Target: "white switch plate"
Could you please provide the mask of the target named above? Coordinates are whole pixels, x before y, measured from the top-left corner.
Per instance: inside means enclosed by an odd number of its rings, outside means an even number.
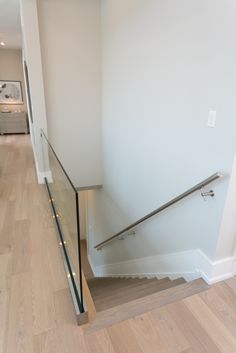
[[[207,125],[209,127],[215,127],[216,121],[216,111],[211,110],[210,112],[209,110]]]

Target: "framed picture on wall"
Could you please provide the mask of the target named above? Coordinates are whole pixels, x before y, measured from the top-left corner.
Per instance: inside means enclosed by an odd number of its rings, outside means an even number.
[[[20,81],[14,81],[4,80],[6,81],[0,80],[0,104],[10,105],[11,104],[17,104],[15,105],[23,104],[22,86]]]

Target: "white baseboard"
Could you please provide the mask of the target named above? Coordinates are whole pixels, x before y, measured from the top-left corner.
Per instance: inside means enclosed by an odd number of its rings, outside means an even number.
[[[52,182],[52,175],[51,171],[48,171],[44,172],[40,171],[38,162],[36,152],[35,154],[34,147],[33,149],[34,159],[36,172],[37,178],[39,184],[44,184],[44,178],[46,177],[49,183]],[[33,144],[31,145],[33,146]]]
[[[201,273],[201,277],[209,284],[218,283],[216,282],[222,281],[231,277],[235,275],[235,258],[234,256],[215,261],[210,260],[209,257],[207,257],[205,253],[203,253],[200,249],[196,250],[198,259],[197,261],[198,265],[197,266],[197,270]]]
[[[43,172],[39,170],[37,159],[35,157],[35,162],[36,172],[39,185],[40,184],[44,184],[44,182],[45,176],[50,184],[51,181],[52,183],[52,175],[51,171],[49,171]]]
[[[232,277],[235,273],[235,258],[233,257],[228,258],[217,261],[212,261],[199,249],[187,251],[169,254],[153,256],[115,263],[97,266],[94,264],[90,255],[88,256],[91,267],[96,277],[156,277],[160,278],[168,276],[172,279],[183,277],[188,281],[189,281],[202,277],[209,285],[226,279]]]
[[[44,184],[44,178],[46,177],[49,183],[50,182],[51,182],[52,179],[52,175],[50,171],[46,172],[37,172],[37,177],[39,185],[40,184]]]

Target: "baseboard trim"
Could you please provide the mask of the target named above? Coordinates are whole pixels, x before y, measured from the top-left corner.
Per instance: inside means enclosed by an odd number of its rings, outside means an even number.
[[[235,258],[234,256],[225,258],[215,261],[210,260],[208,256],[199,249],[196,250],[197,253],[198,261],[197,269],[201,274],[202,278],[209,284],[213,284],[227,279],[235,275]]]
[[[97,266],[93,261],[91,255],[88,255],[88,259],[91,267],[96,277],[156,277],[160,278],[168,276],[172,279],[183,277],[188,281],[190,281],[202,277],[209,285],[232,277],[235,273],[235,257],[231,257],[215,261],[210,260],[208,256],[199,249],[192,250],[181,252],[154,256],[142,258],[116,263]]]
[[[40,184],[44,184],[44,182],[45,176],[50,184],[51,180],[52,182],[52,175],[50,171],[46,172],[39,172],[38,170],[37,175],[39,185]]]
[[[43,172],[42,172],[39,170],[37,160],[35,160],[36,172],[39,185],[40,184],[44,184],[45,180],[43,179],[47,178],[48,182],[51,183],[52,181],[52,175],[51,171]]]
[[[45,176],[50,184],[52,181],[52,175],[51,171],[48,171],[44,172],[40,171],[38,162],[36,154],[34,150],[34,147],[33,149],[34,159],[36,172],[37,178],[39,184],[44,184],[44,182]]]

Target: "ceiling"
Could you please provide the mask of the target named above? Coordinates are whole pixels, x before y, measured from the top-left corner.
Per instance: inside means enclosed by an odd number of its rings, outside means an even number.
[[[5,42],[6,46],[1,48],[12,49],[21,48],[22,46],[21,26],[20,19],[20,7],[19,0],[0,0],[0,43],[1,41]]]

